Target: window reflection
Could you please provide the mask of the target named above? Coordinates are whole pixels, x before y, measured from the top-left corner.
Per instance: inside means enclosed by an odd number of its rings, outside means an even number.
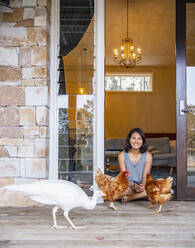
[[[194,185],[195,183],[195,100],[194,96],[195,88],[195,67],[189,66],[187,68],[187,94],[187,109],[191,111],[193,111],[187,114],[187,127],[188,139],[187,144],[188,148],[187,153],[187,174],[188,176],[187,181],[189,185]]]
[[[93,171],[93,116],[94,96],[90,95],[81,95],[76,97],[76,102],[75,107],[70,108],[60,108],[59,111],[58,145],[59,145],[58,151],[59,165],[59,174],[64,175],[63,178],[70,179],[70,173],[81,171]],[[73,181],[76,180],[72,174]],[[78,180],[78,172],[76,177]]]
[[[191,3],[189,3],[188,5],[187,3],[186,14],[186,66],[187,64],[186,71],[187,93],[187,108],[189,111],[187,114],[187,181],[188,185],[195,185],[195,96],[195,51],[194,46],[195,28],[194,24],[195,18],[195,4]]]

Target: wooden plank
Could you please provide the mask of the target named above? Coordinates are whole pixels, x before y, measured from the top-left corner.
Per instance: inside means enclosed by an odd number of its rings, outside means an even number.
[[[121,240],[113,242],[114,241],[100,240],[96,239],[98,240],[90,241],[86,240],[80,241],[72,241],[68,240],[64,241],[41,241],[43,240],[37,241],[32,240],[26,241],[14,241],[16,240],[11,241],[7,240],[3,243],[0,243],[0,247],[3,248],[11,247],[14,248],[19,248],[23,247],[34,248],[40,247],[45,248],[82,248],[106,248],[112,248],[116,247],[125,248],[138,248],[143,247],[154,248],[152,247],[158,248],[162,247],[171,248],[175,247],[179,248],[183,248],[188,247],[193,248],[195,244],[194,241],[188,240],[188,241],[166,240],[160,242],[158,241],[147,240],[143,240],[121,241]]]
[[[179,248],[190,247],[195,247],[195,202],[178,202],[172,201],[166,204],[161,214],[154,213],[151,209],[147,209],[148,201],[138,201],[122,205],[118,201],[116,205],[120,206],[120,211],[114,211],[106,207],[106,204],[99,205],[93,210],[75,209],[70,212],[70,217],[76,225],[85,225],[88,229],[80,230],[73,230],[69,228],[65,229],[51,229],[52,222],[51,207],[21,208],[0,208],[0,248],[22,248],[53,247],[57,248],[66,247],[83,248],[88,247],[92,248],[103,247],[131,247],[135,248],[146,247],[175,247]],[[61,210],[56,217],[60,225],[68,224],[63,215]]]

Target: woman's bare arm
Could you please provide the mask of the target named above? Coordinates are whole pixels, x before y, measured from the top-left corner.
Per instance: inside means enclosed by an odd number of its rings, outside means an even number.
[[[147,175],[148,173],[149,175],[152,167],[152,154],[149,152],[147,152],[146,159],[146,161],[143,173],[142,182],[142,183],[144,186],[145,187]]]
[[[146,161],[143,173],[142,179],[142,183],[140,185],[136,185],[135,183],[135,191],[138,193],[143,192],[145,189],[145,187],[147,175],[148,174],[150,173],[152,165],[152,157],[151,153],[148,152],[146,156]]]
[[[118,161],[119,167],[121,172],[126,170],[126,167],[124,157],[124,152],[123,151],[119,153],[118,157]]]

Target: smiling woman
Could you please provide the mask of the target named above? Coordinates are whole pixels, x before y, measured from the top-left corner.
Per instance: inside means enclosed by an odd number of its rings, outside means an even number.
[[[118,159],[120,171],[124,171],[127,170],[129,171],[129,176],[128,178],[132,186],[133,190],[128,196],[127,194],[126,200],[132,200],[136,199],[145,198],[147,195],[145,190],[146,178],[147,174],[149,174],[151,170],[152,164],[152,157],[151,153],[147,152],[147,148],[145,136],[143,132],[140,128],[133,128],[129,133],[126,139],[126,144],[124,150],[118,155]]]

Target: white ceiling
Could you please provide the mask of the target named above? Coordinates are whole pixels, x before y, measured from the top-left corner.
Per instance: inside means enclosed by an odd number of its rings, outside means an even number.
[[[129,38],[133,38],[136,47],[140,47],[142,51],[142,62],[139,66],[175,66],[175,0],[129,0]],[[106,65],[116,65],[113,61],[113,52],[114,48],[119,48],[122,39],[126,38],[126,0],[106,0]]]

